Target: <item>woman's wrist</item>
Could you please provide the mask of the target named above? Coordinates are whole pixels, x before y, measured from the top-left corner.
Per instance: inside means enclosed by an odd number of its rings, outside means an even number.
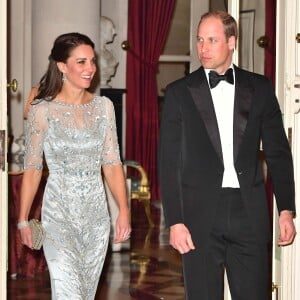
[[[122,213],[129,213],[129,207],[126,205],[121,205],[123,206],[119,206],[119,212]]]
[[[26,220],[18,222],[17,227],[20,231],[21,229],[26,227],[29,226],[28,222],[29,221]]]

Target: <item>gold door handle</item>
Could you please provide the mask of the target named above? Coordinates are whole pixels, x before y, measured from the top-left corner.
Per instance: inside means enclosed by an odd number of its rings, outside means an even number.
[[[270,43],[269,37],[265,36],[262,36],[258,38],[257,41],[258,46],[262,48],[267,48],[269,45],[269,41]]]
[[[18,88],[18,81],[15,79],[13,79],[11,83],[7,83],[7,88],[12,88],[10,89],[14,92],[16,92]]]
[[[273,282],[272,283],[272,292],[275,292],[275,298],[276,300],[280,299],[278,298],[279,294],[278,293],[279,285],[278,285]]]
[[[296,38],[297,43],[300,43],[300,33],[297,33]]]

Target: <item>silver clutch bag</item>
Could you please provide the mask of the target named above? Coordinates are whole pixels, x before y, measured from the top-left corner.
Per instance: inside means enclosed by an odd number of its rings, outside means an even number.
[[[29,226],[32,234],[32,245],[34,250],[40,250],[43,244],[46,234],[41,222],[39,220],[35,219],[31,219],[29,222]]]

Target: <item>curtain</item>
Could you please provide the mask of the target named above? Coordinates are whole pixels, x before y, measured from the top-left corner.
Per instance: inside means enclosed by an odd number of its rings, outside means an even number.
[[[126,85],[127,90],[126,105],[126,159],[138,161],[146,171],[149,178],[151,190],[152,199],[158,199],[159,193],[157,175],[157,157],[158,135],[158,100],[156,76],[159,57],[163,49],[174,10],[176,0],[128,0],[128,36],[129,48],[127,52]]]
[[[265,0],[265,34],[269,39],[269,43],[267,47],[265,49],[265,74],[268,78],[272,80],[272,81],[275,86],[275,80],[276,58],[276,0]]]
[[[272,80],[274,86],[275,88],[275,82],[276,60],[276,0],[265,0],[265,34],[269,39],[269,43],[265,50],[265,67],[264,65],[265,76]],[[267,173],[266,185],[267,195],[268,202],[271,222],[270,226],[272,227],[273,207],[273,191],[271,178],[269,173]]]
[[[21,242],[21,238],[17,228],[18,218],[18,213],[20,209],[20,189],[21,189],[23,174],[18,175],[9,175],[8,178],[8,246],[8,271],[10,275],[17,274],[27,277],[34,277],[40,275],[38,274],[48,270],[43,250],[39,251],[33,251],[27,247],[24,247]],[[47,179],[43,175],[30,212],[29,219],[33,218],[40,219],[41,214],[42,200]]]

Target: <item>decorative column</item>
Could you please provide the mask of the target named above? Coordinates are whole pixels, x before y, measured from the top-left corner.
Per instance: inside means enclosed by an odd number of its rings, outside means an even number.
[[[99,55],[100,35],[100,1],[98,0],[81,1],[67,0],[62,1],[60,0],[32,0],[32,64],[32,85],[36,85],[46,70],[48,63],[48,59],[54,40],[58,35],[69,32],[79,32],[87,35],[92,39],[95,44],[95,50]]]

